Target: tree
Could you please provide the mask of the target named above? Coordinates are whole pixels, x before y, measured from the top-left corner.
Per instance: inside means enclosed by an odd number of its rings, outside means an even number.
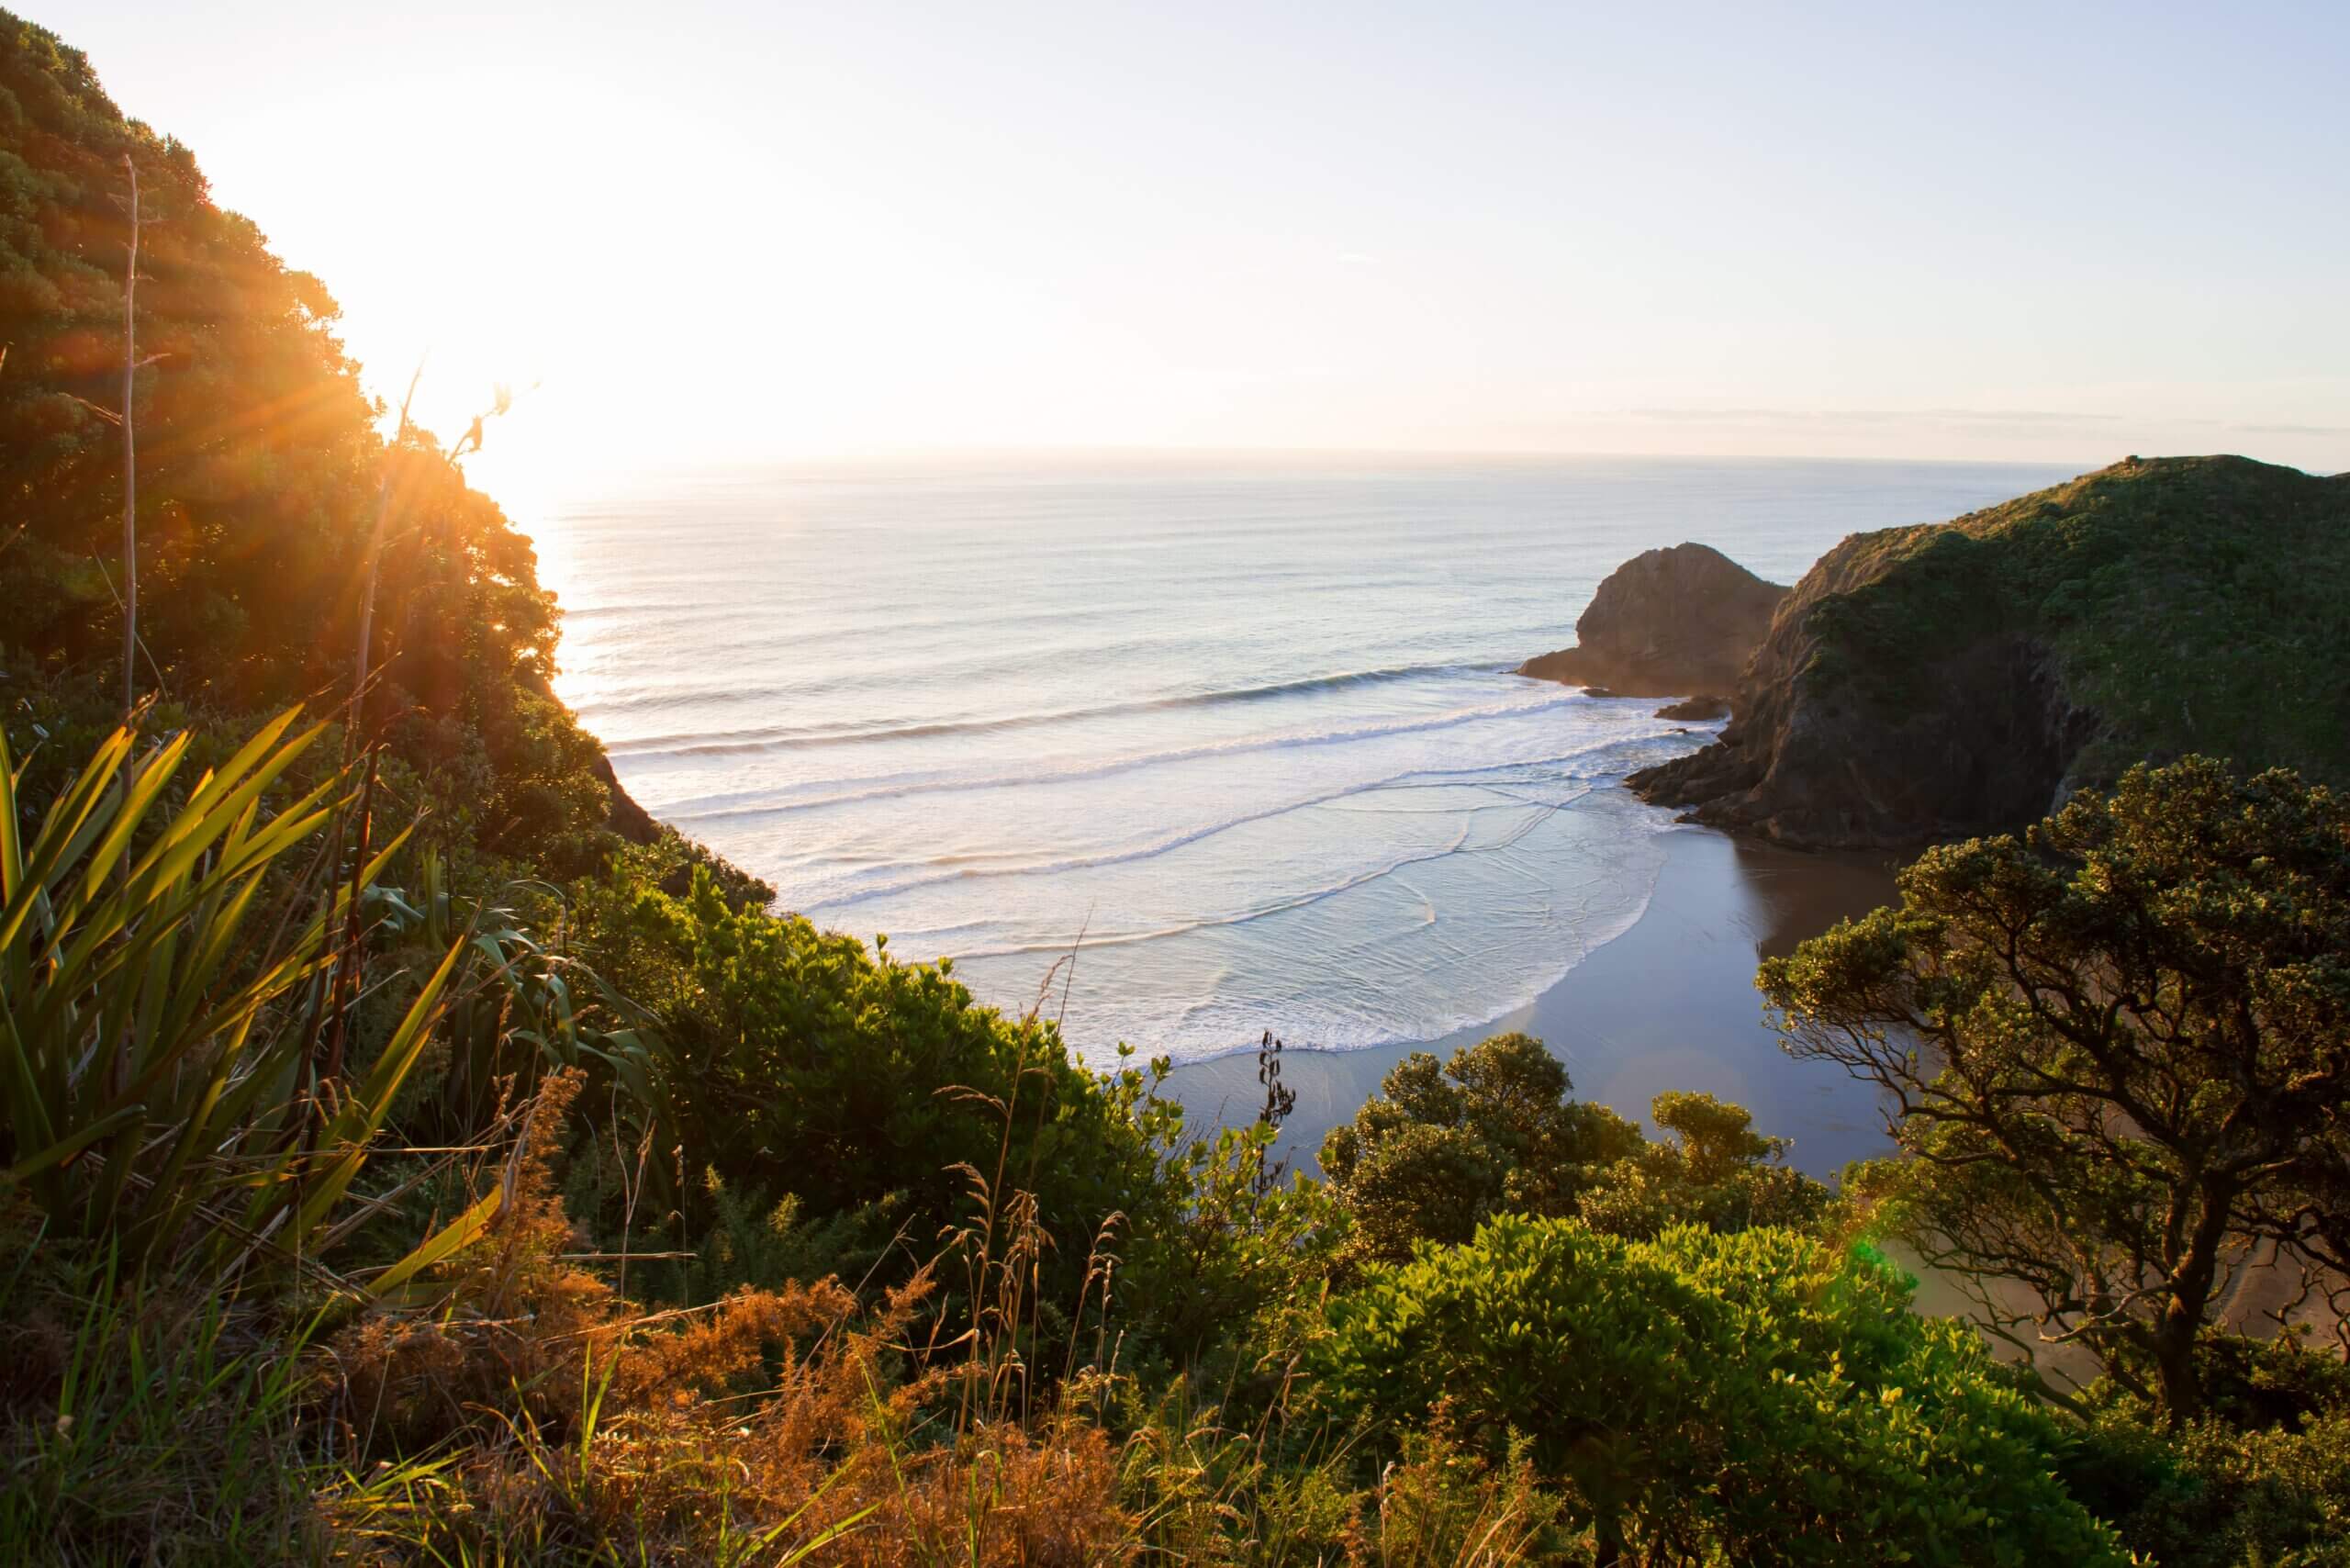
[[[8,350],[0,401],[1,660],[50,682],[97,740],[140,691],[161,687],[183,711],[227,717],[307,700],[364,677],[367,739],[381,739],[429,785],[427,836],[469,835],[495,854],[531,856],[565,876],[600,866],[611,846],[596,840],[610,802],[595,771],[597,745],[549,696],[557,617],[529,543],[489,499],[468,487],[456,461],[480,443],[475,428],[447,445],[406,423],[388,440],[336,332],[338,306],[317,278],[285,267],[252,223],[218,207],[190,150],[121,115],[84,56],[41,28],[0,10],[0,342]],[[119,651],[123,678],[101,705],[94,697]]]
[[[1572,1215],[1578,1197],[1603,1169],[1640,1148],[1640,1131],[1607,1108],[1568,1099],[1572,1085],[1565,1069],[1539,1040],[1513,1032],[1460,1050],[1441,1067],[1431,1054],[1416,1052],[1387,1074],[1379,1095],[1326,1137],[1319,1160],[1356,1224],[1355,1250],[1361,1256],[1400,1260],[1418,1241],[1465,1242],[1483,1219],[1503,1212],[1550,1216]]]
[[[1887,1090],[1904,1160],[1859,1171],[1852,1191],[1881,1201],[1883,1220],[1933,1264],[1972,1280],[1987,1325],[2017,1340],[2080,1344],[2175,1424],[2201,1406],[2193,1351],[2232,1278],[2265,1244],[2313,1269],[2343,1260],[2327,1244],[2346,1235],[2343,1172],[2350,1163],[2350,804],[2281,770],[2240,779],[2217,762],[2192,756],[2165,767],[2133,767],[2109,798],[2080,796],[2023,835],[1977,839],[1930,851],[1900,877],[1901,902],[1763,964],[1758,983],[1778,1010],[1792,1054],[1834,1061]]]
[[[1669,1091],[1652,1101],[1651,1120],[1672,1137],[1646,1144],[1602,1172],[1579,1204],[1578,1214],[1595,1228],[1629,1237],[1653,1237],[1675,1223],[1695,1224],[1723,1234],[1760,1226],[1808,1227],[1830,1201],[1828,1189],[1783,1163],[1791,1140],[1754,1134],[1750,1112],[1705,1093]]]

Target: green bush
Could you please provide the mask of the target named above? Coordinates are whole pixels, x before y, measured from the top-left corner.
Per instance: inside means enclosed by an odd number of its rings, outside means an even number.
[[[2122,1562],[2111,1535],[2067,1495],[2051,1472],[2065,1443],[2060,1429],[2000,1377],[1971,1331],[1910,1313],[1908,1282],[1883,1265],[1787,1231],[1761,1229],[1727,1237],[1684,1226],[1647,1242],[1604,1236],[1577,1222],[1507,1217],[1488,1222],[1468,1246],[1423,1248],[1410,1263],[1373,1268],[1363,1288],[1336,1300],[1311,1368],[1331,1409],[1384,1430],[1415,1427],[1440,1402],[1497,1457],[1521,1433],[1536,1463],[1559,1481],[1606,1563],[1628,1551],[1749,1563],[1848,1562],[1863,1540],[1874,1559],[1956,1564]]]
[[[1595,1229],[1628,1237],[1653,1237],[1674,1224],[1693,1224],[1725,1234],[1763,1225],[1806,1229],[1819,1220],[1830,1199],[1829,1189],[1783,1163],[1790,1140],[1754,1134],[1750,1112],[1707,1094],[1670,1091],[1652,1101],[1651,1117],[1671,1137],[1650,1143],[1600,1172],[1578,1204],[1577,1215]]]
[[[1019,1190],[1036,1193],[1039,1223],[1064,1246],[1058,1265],[1065,1274],[1083,1267],[1078,1239],[1147,1199],[1156,1163],[1137,1126],[1097,1079],[1071,1059],[1053,1025],[978,1006],[946,965],[901,964],[845,935],[822,933],[804,919],[729,905],[709,868],[698,866],[683,898],[639,886],[592,901],[583,913],[595,928],[582,938],[609,980],[658,1018],[659,1068],[681,1146],[660,1151],[681,1165],[689,1189],[706,1169],[727,1189],[798,1196],[811,1220],[842,1215],[893,1197],[910,1251],[926,1257],[946,1228],[970,1216],[973,1175],[1002,1199]],[[686,1215],[689,1240],[712,1215],[701,1209]]]
[[[1388,1073],[1377,1096],[1326,1137],[1319,1159],[1356,1226],[1352,1251],[1360,1258],[1400,1261],[1419,1241],[1466,1242],[1481,1222],[1499,1213],[1568,1215],[1602,1170],[1641,1148],[1640,1131],[1603,1106],[1572,1101],[1567,1070],[1537,1039],[1514,1032],[1458,1050],[1448,1064],[1416,1051]]]
[[[2085,1439],[2060,1469],[2068,1486],[2088,1507],[2113,1520],[2128,1546],[2169,1568],[2340,1568],[2350,1563],[2350,1369],[2339,1355],[2304,1349],[2294,1337],[2262,1339],[2213,1332],[2198,1344],[2199,1379],[2208,1391],[2207,1416],[2165,1431],[2160,1409],[2111,1379],[2101,1380],[2083,1392],[2091,1417]]]

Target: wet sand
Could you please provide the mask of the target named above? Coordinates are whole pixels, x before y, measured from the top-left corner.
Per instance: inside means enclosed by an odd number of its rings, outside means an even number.
[[[1644,1122],[1652,1096],[1668,1090],[1702,1090],[1751,1109],[1758,1132],[1794,1138],[1790,1161],[1813,1176],[1831,1177],[1848,1161],[1890,1149],[1875,1092],[1831,1065],[1793,1060],[1781,1050],[1752,983],[1757,961],[1896,898],[1889,864],[1874,858],[1807,854],[1736,840],[1705,828],[1675,827],[1651,902],[1633,927],[1593,954],[1533,1002],[1493,1022],[1431,1042],[1342,1052],[1294,1050],[1281,1054],[1281,1079],[1297,1101],[1283,1128],[1282,1153],[1308,1171],[1326,1130],[1351,1118],[1391,1069],[1416,1049],[1448,1058],[1458,1047],[1514,1029],[1539,1037],[1565,1062],[1578,1095]],[[1164,1092],[1182,1103],[1196,1125],[1251,1120],[1263,1101],[1255,1053],[1184,1066],[1171,1074]]]

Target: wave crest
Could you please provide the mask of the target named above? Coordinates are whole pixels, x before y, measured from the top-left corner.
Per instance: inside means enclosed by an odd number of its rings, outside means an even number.
[[[612,742],[606,748],[612,756],[745,755],[767,751],[1024,730],[1135,713],[1215,707],[1446,676],[1505,674],[1495,665],[1450,663],[1393,666],[1043,711],[912,722],[763,727],[711,733],[703,730]]]

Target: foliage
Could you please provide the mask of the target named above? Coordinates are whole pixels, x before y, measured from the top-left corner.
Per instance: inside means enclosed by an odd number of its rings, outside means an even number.
[[[1505,1568],[1589,1563],[1589,1554],[1559,1499],[1519,1445],[1497,1460],[1462,1439],[1441,1407],[1427,1425],[1400,1434],[1397,1456],[1366,1486],[1353,1477],[1358,1453],[1320,1428],[1292,1428],[1289,1406],[1278,1405],[1252,1421],[1236,1420],[1226,1408],[1190,1406],[1181,1383],[1156,1403],[1119,1413],[1133,1429],[1122,1450],[1121,1493],[1137,1516],[1142,1562],[1223,1566],[1344,1562],[1371,1568]]]
[[[1513,1568],[1516,1565],[1580,1563],[1587,1558],[1566,1524],[1567,1505],[1546,1487],[1520,1442],[1497,1462],[1461,1444],[1451,1430],[1441,1401],[1427,1428],[1404,1432],[1397,1462],[1383,1471],[1358,1535],[1369,1538],[1356,1548],[1367,1561],[1387,1566],[1452,1564],[1457,1568]]]
[[[1632,1554],[1756,1563],[1849,1562],[1854,1542],[1917,1562],[2123,1562],[2109,1538],[2049,1474],[2062,1442],[2053,1423],[2000,1380],[1972,1335],[1909,1312],[1906,1284],[1885,1268],[1786,1231],[1762,1229],[1728,1237],[1682,1226],[1647,1242],[1602,1236],[1576,1221],[1501,1217],[1462,1247],[1425,1246],[1409,1264],[1374,1266],[1362,1290],[1333,1301],[1330,1338],[1312,1363],[1323,1396],[1343,1414],[1411,1425],[1441,1400],[1492,1454],[1523,1433],[1535,1465],[1560,1481],[1573,1519],[1591,1529],[1603,1564]]]
[[[589,904],[583,913],[611,983],[659,1015],[665,1098],[688,1169],[713,1170],[723,1187],[797,1195],[811,1216],[841,1215],[890,1199],[912,1246],[926,1249],[966,1212],[967,1169],[1000,1190],[1035,1193],[1042,1225],[1057,1235],[1084,1235],[1144,1197],[1155,1163],[1135,1124],[1069,1057],[1052,1025],[977,1006],[946,965],[903,965],[845,935],[820,933],[807,920],[729,906],[709,869],[698,866],[685,897],[641,888]]]
[[[122,580],[112,529],[122,507],[118,414],[123,271],[129,233],[123,158],[135,162],[148,221],[142,239],[140,341],[159,361],[140,373],[142,636],[178,689],[225,689],[240,705],[268,704],[289,689],[286,664],[352,644],[326,630],[342,606],[341,526],[355,514],[374,444],[368,404],[330,329],[338,309],[319,280],[279,264],[252,224],[215,207],[189,150],[125,118],[103,93],[84,56],[18,17],[0,15],[0,337],[12,345],[0,391],[0,485],[21,540],[0,562],[9,602],[25,607],[9,637],[54,665],[109,658],[121,630],[111,588]]]
[[[1917,708],[1919,678],[1950,653],[1991,637],[2024,637],[2053,652],[2072,706],[2094,716],[2098,731],[2070,770],[2073,785],[2107,787],[2133,761],[2200,752],[2252,764],[2288,766],[2330,783],[2350,782],[2350,693],[2337,674],[2350,639],[2350,476],[2320,477],[2234,456],[2131,460],[1947,523],[1891,529],[1849,540],[1845,586],[1808,611],[1818,652],[1800,678],[1823,703],[1898,722]]]
[[[1301,1314],[1318,1315],[1324,1285],[1349,1243],[1353,1222],[1329,1186],[1300,1177],[1273,1180],[1268,1162],[1279,1125],[1270,1119],[1199,1135],[1188,1128],[1181,1107],[1155,1094],[1168,1064],[1158,1060],[1147,1076],[1129,1068],[1104,1085],[1116,1115],[1132,1124],[1157,1162],[1148,1182],[1129,1204],[1117,1239],[1125,1310],[1134,1325],[1197,1369],[1235,1345],[1249,1347],[1250,1373],[1279,1374],[1290,1358],[1277,1349],[1292,1339]]]
[[[1652,1101],[1651,1120],[1672,1137],[1649,1142],[1601,1172],[1579,1203],[1577,1213],[1592,1228],[1634,1238],[1653,1237],[1673,1224],[1696,1224],[1725,1234],[1763,1225],[1805,1230],[1817,1223],[1829,1204],[1829,1189],[1783,1163],[1790,1140],[1754,1134],[1750,1112],[1704,1093],[1668,1091]]]
[[[2120,1561],[2085,1501],[2168,1562],[2338,1562],[2350,1485],[2340,1363],[2212,1338],[2146,1284],[2163,1187],[2311,1265],[2350,1266],[2342,1092],[2344,821],[2331,796],[2188,766],[2076,806],[2030,841],[1953,849],[1912,876],[1911,902],[1765,972],[1797,1022],[1890,1053],[1890,1027],[1941,1029],[1957,1078],[1912,1085],[1923,1179],[1866,1170],[1847,1207],[1918,1236],[2042,1245],[2054,1319],[2107,1352],[2115,1375],[2059,1415],[2031,1402],[1964,1326],[1917,1317],[1900,1278],[1815,1236],[1830,1202],[1738,1108],[1685,1093],[1656,1101],[1662,1139],[1572,1098],[1564,1069],[1522,1035],[1405,1063],[1322,1155],[1333,1183],[1281,1180],[1270,1157],[1286,1100],[1268,1035],[1263,1121],[1200,1134],[1158,1093],[1166,1064],[1089,1074],[1046,1024],[979,1007],[951,974],[765,911],[774,891],[666,831],[614,834],[610,766],[552,693],[557,617],[528,544],[424,431],[380,436],[323,291],[212,202],[189,152],[118,114],[78,53],[0,13],[0,594],[21,611],[0,636],[9,738],[41,742],[0,780],[0,1159],[16,1267],[0,1294],[0,1555],[47,1561],[860,1563],[1479,1563]],[[2340,483],[2216,460],[2129,465],[1934,532],[1880,535],[1869,585],[1821,609],[1819,678],[1894,701],[1910,643],[2009,606],[2107,721],[2104,749],[2210,744],[2338,770],[2350,714],[2326,661],[2344,641]],[[116,575],[125,156],[151,211],[139,298],[140,574],[154,748],[118,734]],[[246,717],[348,682],[380,542],[365,734],[338,738]],[[2201,1416],[2156,1375],[2183,1316]],[[1959,1114],[1972,1092],[2001,1106],[1998,1158]]]
[[[2112,1375],[2182,1418],[2202,1404],[2192,1352],[2227,1283],[2257,1240],[2338,1271],[2350,1226],[2340,1172],[2350,1155],[2350,805],[2282,770],[2240,780],[2209,760],[2191,758],[2164,768],[2132,768],[2111,798],[2082,796],[2028,833],[1933,849],[1901,875],[1902,905],[1841,926],[1760,972],[1796,1054],[1840,1062],[1897,1096],[1904,1159],[1860,1174],[1885,1223],[1934,1262],[1976,1280],[1987,1320],[2087,1346]]]
[[[698,1213],[707,1214],[688,1254],[635,1268],[638,1281],[660,1283],[676,1300],[711,1302],[744,1288],[777,1288],[793,1282],[840,1276],[864,1281],[880,1271],[901,1239],[894,1216],[901,1205],[889,1201],[811,1218],[798,1195],[788,1193],[771,1202],[758,1190],[737,1191],[706,1167],[697,1193],[689,1194]],[[591,1204],[604,1197],[597,1189],[571,1189],[585,1191]]]
[[[2158,1428],[2158,1411],[2110,1381],[2085,1391],[2093,1413],[2082,1442],[2059,1471],[2076,1496],[2115,1522],[2127,1545],[2167,1568],[2237,1568],[2252,1562],[2284,1568],[2336,1568],[2350,1562],[2350,1370],[2338,1357],[2310,1352],[2290,1337],[2264,1340],[2213,1333],[2197,1348],[2208,1413],[2165,1436]]]
[[[28,839],[4,736],[0,738],[0,1158],[57,1233],[106,1240],[129,1266],[199,1243],[223,1259],[300,1260],[331,1239],[328,1223],[371,1153],[370,1146],[437,1022],[455,949],[433,971],[364,1070],[342,1074],[349,1019],[359,981],[348,934],[390,848],[368,845],[356,771],[348,766],[264,814],[263,803],[320,732],[285,737],[296,716],[289,711],[163,810],[188,746],[185,734],[139,756],[135,733],[118,731],[55,800]]]
[[[1416,1052],[1386,1075],[1379,1095],[1326,1138],[1321,1162],[1355,1229],[1348,1251],[1354,1260],[1403,1260],[1422,1241],[1461,1243],[1493,1215],[1579,1215],[1595,1228],[1634,1237],[1652,1236],[1674,1223],[1698,1223],[1724,1232],[1756,1225],[1809,1226],[1827,1207],[1828,1190],[1783,1164],[1788,1141],[1753,1134],[1749,1112],[1700,1093],[1668,1092],[1654,1100],[1651,1116],[1669,1137],[1654,1142],[1606,1106],[1572,1101],[1567,1070],[1538,1040],[1510,1033],[1460,1050],[1440,1070],[1434,1057]]]
[[[2170,1568],[2228,1568],[2256,1562],[2273,1568],[2338,1568],[2350,1563],[2350,1410],[2336,1409],[2293,1428],[2242,1432],[2215,1420],[2189,1423],[2170,1446],[2171,1474],[2166,1483],[2117,1521],[2133,1543],[2143,1541]]]
[[[566,1259],[572,1229],[555,1191],[556,1159],[543,1144],[517,1161],[514,1196],[493,1236],[443,1267],[449,1305],[431,1316],[379,1312],[343,1330],[333,1349],[340,1375],[330,1417],[352,1462],[323,1504],[340,1540],[387,1561],[907,1563],[954,1556],[980,1563],[1117,1561],[1133,1523],[1115,1499],[1115,1457],[1098,1428],[1054,1416],[1025,1427],[991,1404],[966,1424],[949,1421],[960,1344],[928,1352],[909,1344],[932,1281],[923,1271],[868,1309],[834,1280],[733,1293],[704,1310],[644,1315]],[[548,1116],[559,1118],[578,1081],[566,1072],[547,1081]]]
[[[7,532],[0,553],[0,599],[17,608],[0,640],[44,679],[71,679],[104,667],[119,682],[122,468],[118,427],[127,222],[125,157],[136,165],[145,222],[140,252],[139,343],[154,360],[137,373],[140,634],[147,659],[137,682],[229,721],[347,686],[358,634],[363,559],[381,496],[391,504],[369,714],[442,809],[442,828],[529,857],[565,878],[595,869],[608,851],[599,747],[549,693],[557,629],[554,598],[538,584],[532,546],[423,431],[403,431],[388,447],[334,329],[339,309],[319,279],[283,266],[252,222],[217,207],[189,150],[121,116],[83,55],[28,21],[0,11],[0,481]]]
[[[573,946],[563,888],[535,879],[509,883],[492,897],[469,897],[454,889],[439,850],[429,847],[415,858],[413,882],[374,889],[383,918],[376,930],[391,956],[421,965],[429,956],[461,949],[420,1093],[404,1108],[403,1127],[426,1144],[456,1143],[491,1124],[504,1103],[532,1091],[544,1072],[588,1068],[593,1088],[614,1082],[624,1092],[615,1102],[615,1137],[646,1133],[666,1148],[677,1142],[659,1070],[657,1021],[615,991]]]
[[[1571,1082],[1563,1066],[1537,1039],[1510,1033],[1458,1051],[1448,1064],[1416,1051],[1393,1070],[1350,1126],[1337,1127],[1326,1137],[1320,1159],[1337,1194],[1353,1216],[1357,1256],[1391,1260],[1408,1257],[1416,1241],[1465,1242],[1483,1220],[1498,1213],[1568,1215],[1601,1170],[1640,1148],[1640,1132],[1605,1107],[1570,1100]]]
[[[235,1564],[302,1560],[319,1544],[307,1519],[308,1468],[296,1461],[303,1405],[313,1375],[299,1361],[304,1338],[183,1276],[131,1281],[110,1251],[66,1244],[9,1226],[6,1236],[14,1262],[0,1287],[0,1458],[9,1480],[0,1490],[0,1561],[79,1565],[131,1562]]]

